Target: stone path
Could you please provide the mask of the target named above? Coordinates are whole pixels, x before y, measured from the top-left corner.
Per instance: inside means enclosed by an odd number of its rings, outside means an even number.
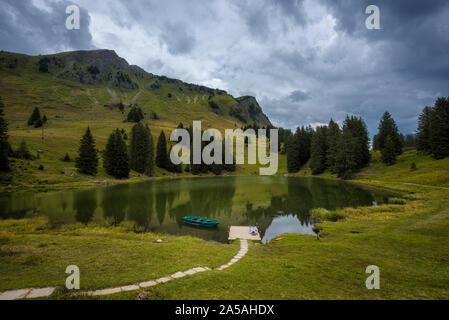
[[[158,285],[158,284],[163,283],[198,273],[213,270],[208,267],[197,267],[185,271],[181,271],[168,276],[162,277],[158,279],[125,286],[109,288],[81,293],[76,294],[84,294],[90,296],[102,296],[114,294],[121,292],[134,291]],[[56,288],[54,287],[50,287],[46,288],[32,288],[7,291],[0,294],[0,300],[12,300],[23,299],[42,298],[51,296],[54,292]],[[247,240],[240,240],[240,251],[227,263],[215,269],[214,270],[221,271],[228,268],[245,256],[248,251],[248,244]]]
[[[53,287],[50,287],[46,288],[32,288],[16,290],[3,292],[4,293],[0,293],[0,300],[12,300],[28,298],[28,299],[37,298],[41,298],[50,296],[54,291],[57,288]]]

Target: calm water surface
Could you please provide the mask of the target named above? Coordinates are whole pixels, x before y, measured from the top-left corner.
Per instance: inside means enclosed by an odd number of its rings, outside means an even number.
[[[47,216],[51,227],[56,228],[65,224],[93,222],[112,225],[127,224],[137,232],[160,232],[178,235],[189,235],[211,240],[226,242],[228,225],[260,225],[264,243],[283,233],[292,233],[313,234],[309,211],[314,208],[333,209],[347,207],[367,206],[386,202],[388,194],[378,191],[367,190],[350,183],[313,178],[283,177],[258,177],[222,177],[162,180],[87,190],[77,190],[46,194],[18,193],[0,196],[0,219],[11,218],[18,219],[40,215]],[[209,229],[188,226],[183,223],[182,218],[187,215],[192,215],[213,218],[221,221],[218,228]]]

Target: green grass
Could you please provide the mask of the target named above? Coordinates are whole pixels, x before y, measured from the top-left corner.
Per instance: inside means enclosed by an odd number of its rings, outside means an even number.
[[[79,225],[69,226],[56,230],[48,229],[46,220],[42,217],[22,220],[6,220],[0,222],[0,291],[31,287],[64,286],[66,277],[65,270],[68,265],[77,265],[80,269],[81,289],[86,290],[118,286],[151,280],[195,267],[216,267],[228,262],[238,252],[238,245],[225,245],[190,237],[176,237],[164,234],[137,234],[122,227],[101,227],[94,224],[87,226]],[[162,239],[165,243],[157,243],[156,239]]]
[[[373,207],[348,208],[330,212],[343,218],[335,222],[323,220],[320,240],[313,236],[288,234],[277,238],[266,245],[250,243],[248,255],[227,270],[206,272],[161,284],[148,290],[150,299],[449,299],[449,248],[446,243],[449,226],[449,194],[447,190],[405,185],[398,181],[382,182],[382,185],[402,193],[401,204],[389,204]],[[45,220],[35,218],[21,221],[8,220],[0,223],[1,266],[0,275],[1,289],[64,284],[66,264],[78,264],[81,268],[82,287],[95,289],[152,279],[194,266],[217,266],[229,260],[239,248],[236,243],[230,245],[206,242],[198,239],[149,234],[133,234],[122,228],[107,228],[94,225],[69,227],[61,230],[47,230]],[[380,267],[381,290],[366,290],[365,283],[367,276],[365,270],[368,265],[376,265]],[[361,174],[368,173],[379,181],[394,176],[395,167],[385,168],[373,169],[369,168]],[[423,156],[408,153],[400,157],[398,167],[411,156],[418,165],[418,170],[425,170],[430,160]],[[136,299],[137,291],[102,297],[97,299]],[[75,298],[65,293],[59,293],[51,298],[68,299]],[[153,243],[159,236],[168,241],[165,245]],[[368,184],[361,175],[355,182]],[[445,170],[447,162],[442,161],[440,169]]]
[[[400,157],[397,165],[389,168],[380,167],[369,168],[362,173],[380,180],[394,179],[390,182],[382,182],[383,186],[404,192],[405,204],[388,204],[380,206],[338,210],[334,213],[345,217],[337,222],[323,221],[320,241],[316,237],[305,235],[284,235],[266,245],[251,244],[247,256],[225,271],[200,274],[163,284],[148,290],[151,299],[449,299],[449,248],[446,243],[449,229],[449,191],[405,185],[395,178],[395,170],[401,176],[403,164],[415,160],[419,170],[426,171],[428,166],[437,167],[425,156],[420,156],[410,152]],[[367,290],[365,286],[366,275],[365,270],[368,265],[376,265],[380,267],[381,290]],[[135,299],[138,292],[129,292],[100,298],[105,299]],[[447,160],[438,162],[441,173],[448,169]],[[368,183],[363,175],[355,182]],[[417,182],[425,184],[425,180],[413,179]]]

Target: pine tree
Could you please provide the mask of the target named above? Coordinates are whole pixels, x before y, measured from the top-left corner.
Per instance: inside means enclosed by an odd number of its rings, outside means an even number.
[[[370,160],[369,143],[368,131],[367,130],[366,125],[362,118],[358,118],[353,116],[348,116],[344,122],[342,134],[338,146],[338,151],[336,161],[336,171],[340,177],[346,179],[351,177],[351,175],[368,164]]]
[[[142,109],[139,107],[132,107],[128,114],[127,119],[128,122],[133,122],[137,123],[144,119],[144,115]]]
[[[429,133],[430,147],[431,153],[435,159],[442,159],[449,156],[449,98],[438,98],[431,114],[430,121],[430,129]]]
[[[77,158],[76,159],[76,166],[80,173],[91,175],[95,175],[97,173],[98,159],[98,152],[95,146],[95,141],[92,135],[89,126],[86,131],[81,140]]]
[[[300,132],[299,134],[299,129],[298,127],[294,135],[290,136],[287,140],[286,144],[287,164],[287,168],[289,173],[294,173],[299,171],[300,169],[299,158],[299,146],[298,139]]]
[[[169,172],[176,173],[182,173],[182,166],[181,164],[175,165],[175,164],[171,162],[170,158],[170,154],[172,150],[172,147],[170,147],[170,148],[167,155],[167,168],[166,168]]]
[[[61,160],[64,162],[71,162],[71,161],[70,157],[68,153],[66,153],[66,154]]]
[[[408,134],[405,139],[404,147],[411,148],[415,148],[416,146],[416,139],[414,135]]]
[[[133,126],[131,134],[130,151],[130,166],[134,171],[151,176],[154,172],[153,165],[154,154],[153,145],[153,141],[149,127],[144,125],[140,122]]]
[[[294,135],[288,138],[286,145],[287,159],[287,168],[290,173],[298,172],[304,164],[305,165],[309,160],[311,152],[311,141],[313,133],[313,129],[309,126],[310,127],[298,127]]]
[[[387,165],[391,165],[395,163],[396,161],[396,156],[397,152],[395,144],[393,140],[390,136],[386,136],[384,147],[381,151],[381,159],[383,163]]]
[[[301,167],[306,164],[309,160],[311,155],[311,141],[313,133],[313,130],[311,126],[307,126],[309,127],[302,127],[298,138],[299,156],[299,161],[300,167]]]
[[[327,169],[327,165],[328,141],[328,126],[322,126],[316,128],[315,132],[312,137],[311,148],[310,168],[311,168],[313,174],[319,174],[323,172]]]
[[[432,113],[432,108],[427,106],[426,106],[419,117],[416,142],[418,151],[422,151],[428,153],[430,153],[431,149],[430,144],[430,121]]]
[[[34,128],[41,128],[43,125],[43,123],[41,119],[37,119],[39,120],[36,120],[34,124]]]
[[[4,106],[1,96],[0,98],[0,171],[5,172],[10,170],[9,162],[9,158],[8,160],[10,146],[8,142],[8,124],[5,118],[4,117]]]
[[[378,129],[379,131],[376,138],[376,147],[382,151],[385,146],[387,136],[391,138],[394,144],[396,155],[402,154],[403,143],[395,121],[389,112],[385,112],[380,121]]]
[[[30,152],[26,144],[25,140],[22,140],[19,146],[19,147],[14,153],[15,158],[29,160],[34,160],[34,157]]]
[[[341,132],[341,131],[337,123],[336,123],[331,119],[328,126],[328,143],[327,162],[327,166],[329,169],[331,173],[337,173],[336,164],[337,166],[336,160],[338,152],[338,143],[340,138]]]
[[[373,149],[374,151],[378,151],[380,150],[379,143],[379,137],[377,133],[375,136],[374,134],[373,141]]]
[[[35,107],[35,108],[32,113],[28,121],[28,126],[34,126],[38,120],[42,122],[41,117],[40,111],[38,107]]]
[[[367,165],[370,161],[371,157],[370,152],[370,142],[366,125],[362,118],[358,118],[354,116],[346,118],[344,125],[349,135],[352,137],[354,150],[353,151],[356,161],[356,165],[354,169],[357,170],[362,168]]]
[[[157,146],[156,161],[156,165],[160,168],[167,168],[168,164],[167,153],[167,144],[166,137],[164,131],[162,131],[158,139]]]
[[[107,174],[119,179],[128,177],[130,169],[129,166],[129,159],[126,145],[123,139],[121,132],[117,129],[113,131],[109,137],[106,147],[103,153],[103,166]]]
[[[336,166],[335,168],[337,173],[340,178],[346,179],[350,178],[355,171],[356,171],[357,163],[355,151],[356,149],[356,141],[348,127],[344,126],[337,145],[338,152],[336,158]]]

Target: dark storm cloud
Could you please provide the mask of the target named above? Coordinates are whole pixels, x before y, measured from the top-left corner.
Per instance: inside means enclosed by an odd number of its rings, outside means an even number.
[[[187,24],[180,22],[175,23],[166,23],[164,27],[162,39],[160,39],[167,44],[169,52],[175,55],[180,54],[185,54],[191,52],[195,45],[195,39],[192,33]]]
[[[255,2],[247,0],[248,1],[239,1],[235,3],[238,8],[240,13],[244,19],[248,28],[253,36],[260,37],[264,37],[271,31],[270,26],[270,17],[279,12],[282,16],[285,23],[292,19],[295,24],[303,25],[306,21],[303,6],[303,0],[264,0]],[[284,28],[286,27],[284,23]]]
[[[90,17],[85,9],[80,8],[80,30],[67,30],[65,26],[65,22],[68,15],[66,15],[66,7],[74,3],[68,1],[50,2],[46,3],[50,10],[39,8],[33,5],[32,1],[28,0],[1,0],[0,5],[0,46],[2,50],[9,51],[14,51],[31,54],[50,53],[63,50],[88,49],[95,48],[92,44],[92,37],[89,31]]]
[[[306,92],[300,90],[296,90],[291,93],[288,98],[292,101],[295,102],[303,101],[311,99],[311,96]]]
[[[348,113],[362,117],[366,120],[371,136],[376,132],[379,119],[386,110],[390,111],[405,134],[415,130],[417,116],[424,105],[432,105],[437,97],[449,95],[449,0],[424,1],[368,0],[212,0],[208,1],[150,0],[71,0],[83,8],[81,22],[83,26],[79,34],[67,31],[64,27],[66,1],[54,0],[13,1],[2,0],[0,4],[0,49],[31,53],[41,53],[75,49],[89,49],[93,46],[115,50],[131,63],[139,65],[150,72],[226,90],[235,96],[248,94],[255,95],[264,111],[276,125],[293,128],[298,125],[327,123],[331,117],[341,123]],[[380,6],[381,30],[367,30],[365,8],[372,4]],[[35,3],[46,3],[50,11],[34,6]]]
[[[408,73],[412,76],[421,77],[439,77],[449,81],[449,28],[448,24],[449,6],[449,1],[445,0],[424,1],[420,0],[398,1],[381,0],[343,1],[320,0],[327,4],[338,21],[338,26],[344,31],[356,37],[362,37],[374,42],[384,42],[385,54],[391,57],[391,68],[398,72]],[[361,27],[366,19],[365,8],[371,4],[377,5],[380,9],[381,31],[375,32]]]
[[[319,0],[329,8],[331,13],[338,19],[338,27],[350,33],[363,33],[368,34],[365,29],[359,27],[364,24],[366,19],[365,9],[370,5],[375,5],[379,7],[381,12],[381,21],[382,29],[396,32],[407,29],[413,29],[422,22],[433,18],[446,7],[448,6],[448,0],[434,0],[430,1],[416,0],[399,1],[383,0],[337,1],[331,0]]]

